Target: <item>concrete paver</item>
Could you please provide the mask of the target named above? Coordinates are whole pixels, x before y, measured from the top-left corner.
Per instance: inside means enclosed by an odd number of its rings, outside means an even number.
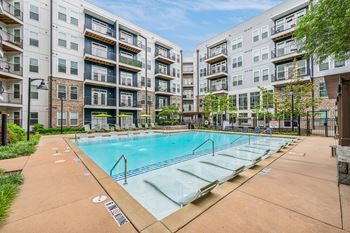
[[[29,157],[30,156],[24,156],[20,157],[11,159],[1,160],[0,161],[0,169],[3,169],[8,172],[17,171],[19,171],[23,169]]]

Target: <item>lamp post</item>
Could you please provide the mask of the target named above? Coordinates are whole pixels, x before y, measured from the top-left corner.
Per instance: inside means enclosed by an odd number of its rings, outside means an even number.
[[[44,79],[40,78],[33,78],[35,79],[29,78],[28,81],[28,106],[27,123],[27,142],[30,138],[30,113],[31,95],[31,84],[32,82],[40,80],[41,82],[37,88],[39,90],[48,90],[48,88],[45,83]]]
[[[291,112],[292,128],[292,132],[294,132],[294,93],[292,89],[289,94],[290,94],[291,98]]]
[[[66,98],[62,95],[60,96],[61,106],[61,111],[60,116],[61,114],[60,127],[60,131],[62,135],[63,133],[63,102],[65,99]]]

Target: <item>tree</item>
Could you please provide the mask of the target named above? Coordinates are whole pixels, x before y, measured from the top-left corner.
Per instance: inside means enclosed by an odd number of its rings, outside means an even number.
[[[159,117],[163,119],[167,119],[170,120],[170,124],[174,125],[176,118],[177,120],[180,115],[179,107],[177,105],[173,104],[174,105],[170,105],[162,107],[158,115]]]
[[[296,29],[295,36],[297,43],[301,46],[301,50],[306,53],[306,57],[316,57],[321,62],[330,57],[340,61],[349,59],[350,55],[349,53],[350,49],[350,32],[349,28],[350,22],[350,0],[319,0],[311,4],[309,10],[304,17],[300,18]]]
[[[224,115],[226,116],[228,112],[233,110],[232,97],[227,95],[215,95],[211,93],[209,93],[205,95],[204,100],[204,105],[203,109],[204,113],[204,116],[212,121],[213,121],[213,116],[216,115],[216,123],[217,123],[220,116],[221,120],[222,123],[223,114]]]
[[[268,89],[264,87],[258,87],[260,91],[259,94],[259,101],[253,105],[251,110],[256,114],[256,118],[257,122],[259,119],[264,119],[265,122],[273,117],[272,116],[271,110],[273,107],[273,91]]]

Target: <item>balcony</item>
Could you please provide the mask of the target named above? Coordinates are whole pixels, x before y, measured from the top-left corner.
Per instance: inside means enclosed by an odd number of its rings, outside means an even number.
[[[132,59],[121,55],[119,55],[119,67],[126,70],[134,72],[140,72],[142,69],[142,62],[136,59]]]
[[[213,64],[221,61],[227,59],[227,50],[224,48],[220,50],[216,50],[212,51],[210,55],[206,58],[205,62],[211,64]]]
[[[194,72],[193,67],[184,67],[183,70],[183,74],[185,75],[188,74],[186,75],[190,74],[193,74]]]
[[[8,52],[14,52],[18,51],[22,52],[23,44],[23,40],[19,37],[17,37],[2,29],[0,29],[0,38],[2,46],[3,51]]]
[[[141,102],[127,101],[121,101],[119,105],[119,109],[124,110],[142,110],[142,107]]]
[[[293,75],[288,71],[279,72],[278,73],[276,69],[276,74],[272,74],[271,77],[271,81],[273,86],[283,85],[291,80],[291,78],[289,78]],[[301,68],[303,69],[300,69],[299,73],[301,80],[301,81],[305,81],[310,80],[310,73],[309,69]]]
[[[0,95],[0,106],[3,107],[22,107],[22,95],[20,93],[16,94],[12,93],[3,93],[1,94]]]
[[[136,38],[125,35],[124,36],[122,32],[120,35],[119,41],[119,45],[121,49],[122,48],[126,50],[130,51],[134,53],[140,53],[142,50],[142,43],[136,39]]]
[[[0,7],[0,21],[6,24],[23,24],[23,14],[21,10],[17,8],[13,5],[5,0],[1,0],[3,1],[0,1],[1,6]]]
[[[165,95],[170,96],[174,95],[174,91],[173,93],[171,89],[166,87],[156,86],[155,90],[155,94],[160,95]]]
[[[22,66],[19,64],[15,64],[4,61],[0,61],[0,77],[3,78],[8,78],[23,79],[23,73]]]
[[[90,21],[85,24],[85,29],[84,33],[86,37],[92,38],[112,45],[116,44],[117,39],[116,38],[116,32],[107,26],[108,27],[99,24],[92,21]]]
[[[216,79],[224,77],[228,76],[227,75],[227,67],[225,66],[220,66],[212,68],[211,69],[208,76],[207,75],[207,79],[212,80],[212,79]]]
[[[167,70],[163,69],[159,69],[157,66],[155,72],[155,77],[158,78],[164,79],[167,80],[173,80],[175,77],[175,75],[171,72]]]
[[[121,78],[119,85],[120,88],[123,89],[128,90],[137,91],[141,90],[141,83],[139,82],[135,82],[129,79],[125,79]]]
[[[220,94],[227,93],[228,91],[228,85],[226,84],[215,84],[217,85],[212,85],[209,87],[209,91],[213,93],[214,94]]]
[[[175,63],[176,59],[176,58],[175,54],[168,52],[157,50],[155,52],[155,59],[169,65]]]
[[[303,54],[304,53],[300,52],[300,48],[296,45],[295,44],[291,44],[286,46],[277,48],[277,46],[274,51],[271,51],[271,61],[272,63],[281,62],[294,59],[295,58],[301,57]]]
[[[191,81],[187,81],[183,83],[183,87],[185,88],[189,88],[194,87],[194,85],[193,80]]]
[[[194,93],[190,94],[183,95],[183,100],[194,100],[194,95],[192,94]]]
[[[288,22],[286,22],[282,24],[276,25],[271,28],[271,38],[273,41],[277,41],[291,36],[294,32],[297,24],[298,23],[298,19],[294,18]]]
[[[194,111],[194,106],[192,105],[183,105],[183,112],[186,113],[193,113]]]
[[[91,96],[87,96],[83,99],[85,100],[84,105],[85,108],[103,109],[115,109],[116,107],[116,99],[114,98],[94,98],[93,100]]]
[[[101,74],[97,73],[87,72],[88,73],[84,73],[85,83],[86,83],[99,86],[112,87],[116,87],[116,76],[115,74],[111,74],[105,75],[107,74]]]
[[[113,52],[107,51],[104,49],[100,49],[95,47],[89,46],[88,45],[85,49],[84,59],[95,63],[111,66],[115,67],[117,63],[116,62],[116,54]]]

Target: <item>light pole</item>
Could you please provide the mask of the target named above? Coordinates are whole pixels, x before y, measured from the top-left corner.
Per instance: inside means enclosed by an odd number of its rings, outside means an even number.
[[[60,96],[61,106],[61,113],[60,128],[61,134],[63,134],[63,102],[65,99],[63,95]]]
[[[294,132],[294,93],[292,89],[289,94],[290,94],[291,98],[291,112],[292,128],[292,132]]]
[[[30,138],[30,113],[31,95],[31,84],[33,81],[37,81],[40,80],[41,82],[37,88],[39,90],[48,90],[48,88],[45,83],[44,79],[40,78],[33,78],[35,79],[29,78],[28,83],[28,106],[27,123],[27,142]]]

